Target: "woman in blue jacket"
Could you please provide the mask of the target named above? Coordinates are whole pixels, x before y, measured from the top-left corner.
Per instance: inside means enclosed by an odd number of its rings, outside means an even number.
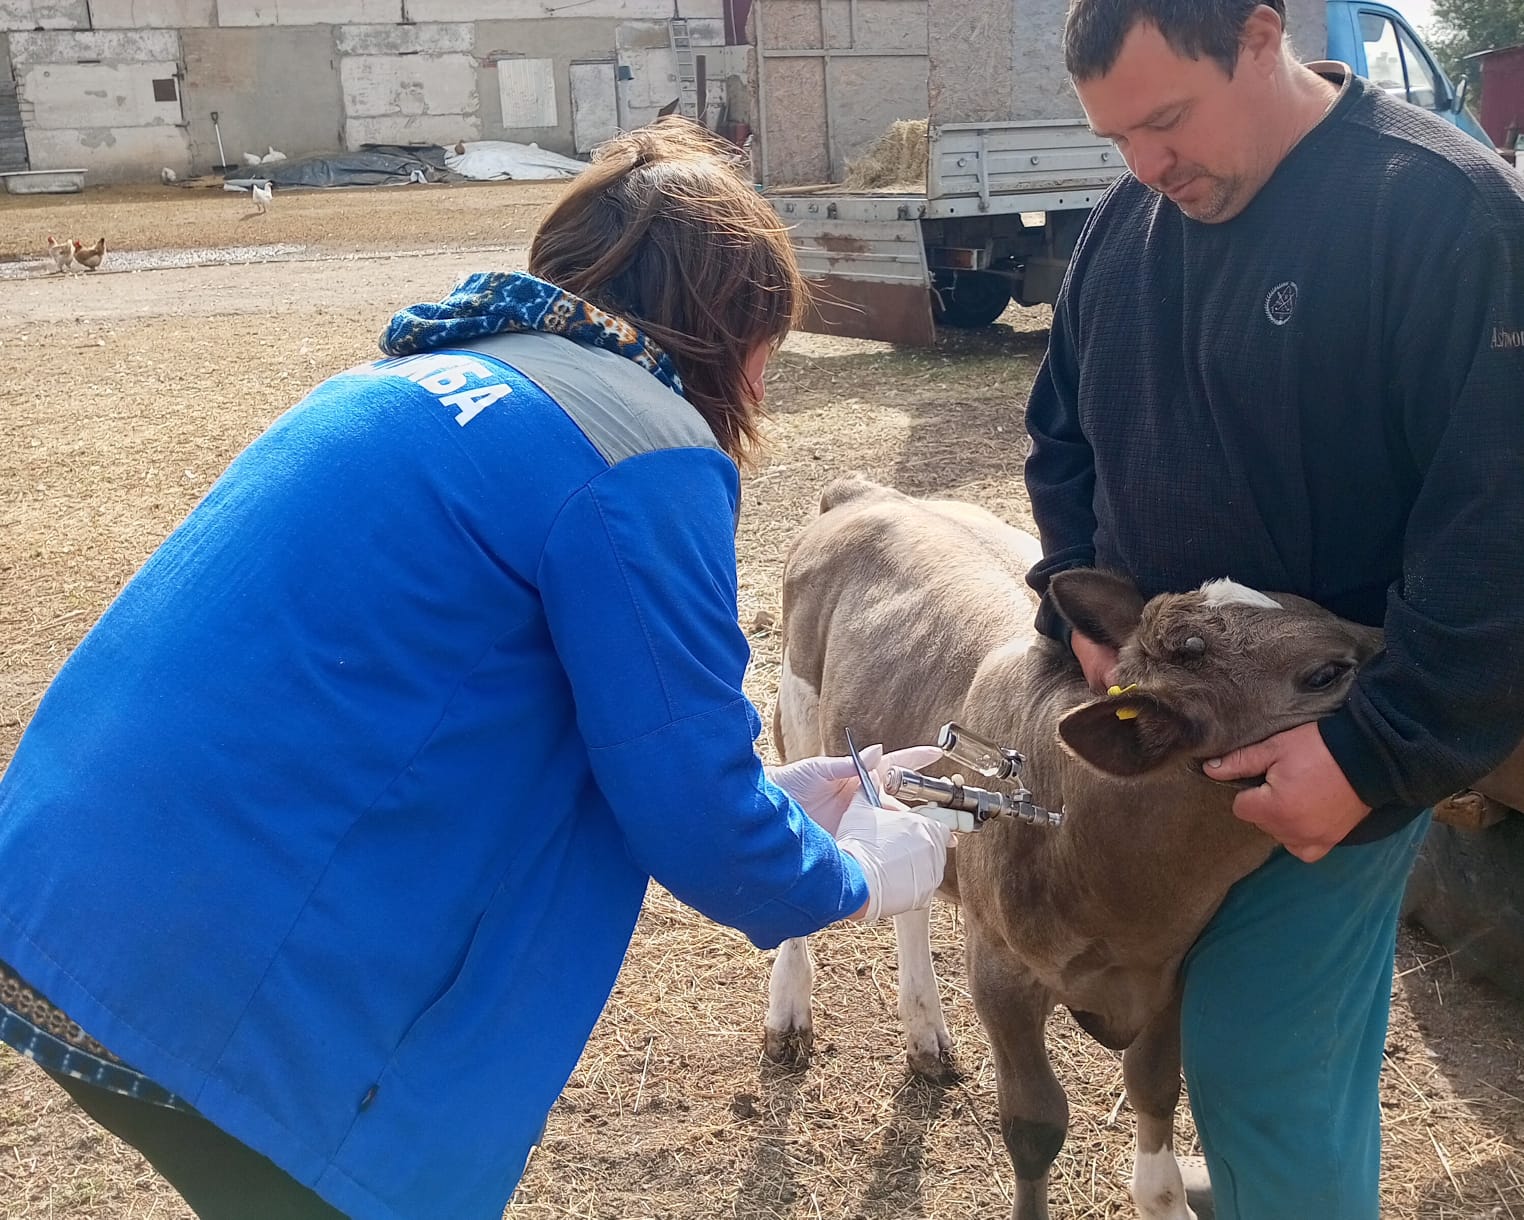
[[[942,873],[946,832],[914,814],[853,804],[834,839],[764,772],[753,748],[760,721],[741,689],[749,648],[737,624],[735,536],[739,463],[757,439],[764,364],[797,316],[803,290],[785,233],[712,136],[676,118],[615,139],[569,189],[534,239],[529,274],[476,274],[443,301],[398,313],[381,339],[386,358],[328,379],[251,444],[131,581],[67,661],[39,705],[0,786],[0,1037],[39,1062],[98,1120],[138,1146],[203,1217],[490,1218],[500,1214],[613,985],[649,879],[765,948],[855,914],[891,914],[928,900]],[[840,764],[817,762],[775,774],[825,818],[841,812]]]

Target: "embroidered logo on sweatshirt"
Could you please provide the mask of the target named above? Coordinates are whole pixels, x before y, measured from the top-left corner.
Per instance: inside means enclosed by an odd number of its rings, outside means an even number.
[[[1495,350],[1524,350],[1524,329],[1516,330],[1508,330],[1494,326],[1491,337],[1491,347]]]
[[[1283,326],[1291,320],[1295,309],[1298,291],[1296,283],[1291,281],[1279,283],[1269,291],[1264,303],[1264,311],[1270,322],[1277,326]]]

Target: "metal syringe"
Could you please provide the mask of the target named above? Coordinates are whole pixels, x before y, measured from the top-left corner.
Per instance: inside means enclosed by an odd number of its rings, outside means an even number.
[[[973,831],[994,817],[1009,816],[1030,824],[1053,828],[1063,824],[1063,811],[1051,811],[1034,803],[1031,792],[1021,787],[1011,794],[968,785],[960,774],[949,778],[929,776],[909,768],[891,766],[885,769],[884,792],[908,805],[931,805],[935,810],[925,814],[957,831]],[[937,744],[947,758],[978,773],[981,777],[1000,780],[1017,780],[1026,761],[1018,751],[996,744],[952,722],[940,729]]]

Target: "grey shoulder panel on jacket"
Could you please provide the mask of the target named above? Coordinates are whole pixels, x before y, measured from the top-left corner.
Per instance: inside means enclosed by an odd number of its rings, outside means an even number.
[[[610,465],[640,454],[675,448],[721,448],[697,409],[640,366],[618,354],[543,332],[496,334],[459,345],[505,362],[539,385],[571,418]]]

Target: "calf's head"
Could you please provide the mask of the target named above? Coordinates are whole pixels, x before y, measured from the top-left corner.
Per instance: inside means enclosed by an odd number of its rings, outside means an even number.
[[[1050,587],[1054,606],[1077,631],[1120,650],[1115,693],[1077,707],[1060,721],[1059,736],[1074,753],[1104,772],[1124,776],[1144,774],[1172,761],[1203,760],[1331,713],[1345,702],[1357,666],[1380,649],[1380,631],[1350,623],[1302,598],[1261,593],[1227,581],[1213,581],[1189,593],[1163,594],[1146,602],[1126,579],[1095,570],[1079,569],[1057,574]]]

